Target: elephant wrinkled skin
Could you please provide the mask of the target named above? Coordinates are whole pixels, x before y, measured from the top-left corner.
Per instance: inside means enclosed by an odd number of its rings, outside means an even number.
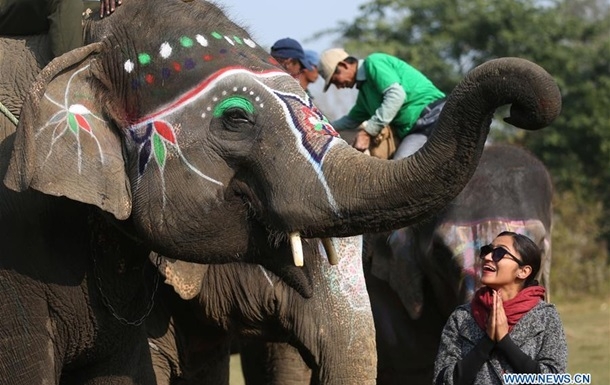
[[[214,4],[200,0],[129,0],[110,17],[87,24],[87,45],[52,60],[38,75],[24,100],[16,132],[6,132],[0,144],[0,241],[0,314],[0,384],[60,383],[65,384],[149,384],[153,378],[145,330],[140,325],[150,309],[155,293],[155,272],[146,266],[151,250],[173,259],[202,263],[259,262],[310,297],[313,289],[288,258],[264,259],[287,246],[288,235],[300,233],[303,237],[344,236],[392,229],[414,223],[437,211],[458,194],[471,176],[481,154],[493,112],[499,106],[512,103],[510,123],[530,130],[547,126],[559,113],[561,102],[559,91],[551,76],[535,64],[514,57],[495,60],[476,68],[451,94],[434,135],[417,154],[396,163],[365,157],[342,140],[299,85],[241,28],[230,22]]]

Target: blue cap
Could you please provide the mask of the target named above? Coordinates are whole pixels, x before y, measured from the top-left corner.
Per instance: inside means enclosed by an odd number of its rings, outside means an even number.
[[[313,65],[305,59],[305,55],[302,47],[300,43],[294,39],[288,38],[277,40],[271,48],[271,56],[278,58],[285,59],[290,58],[297,59],[303,66],[309,70],[313,70]]]
[[[305,50],[304,53],[305,61],[306,61],[312,66],[318,67],[319,65],[320,58],[317,52],[313,50]]]

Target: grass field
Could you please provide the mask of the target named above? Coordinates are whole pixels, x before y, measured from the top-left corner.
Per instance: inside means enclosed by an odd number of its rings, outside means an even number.
[[[563,322],[568,344],[568,372],[572,374],[581,373],[591,373],[592,384],[606,385],[610,383],[610,297],[600,299],[594,298],[581,298],[577,300],[561,300],[556,303]]]
[[[246,385],[241,371],[241,365],[239,355],[236,354],[231,356],[230,365],[231,365],[230,374],[230,385]]]
[[[605,298],[580,298],[576,300],[560,300],[556,304],[561,316],[568,343],[568,373],[573,375],[577,373],[590,373],[593,385],[610,385],[610,296]],[[231,385],[244,385],[239,356],[235,355],[231,357]]]

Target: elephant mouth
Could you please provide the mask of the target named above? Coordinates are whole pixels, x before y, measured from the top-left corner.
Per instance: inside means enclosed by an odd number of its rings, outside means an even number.
[[[301,231],[290,231],[280,230],[268,223],[260,213],[264,212],[263,207],[263,203],[256,195],[248,185],[237,179],[233,181],[233,189],[243,204],[247,207],[248,216],[252,222],[250,228],[256,228],[263,229],[264,234],[257,234],[254,238],[264,238],[268,247],[274,247],[271,245],[279,245],[287,240],[290,247],[293,262],[295,267],[300,267],[304,266],[303,242],[302,243]],[[334,265],[338,264],[339,260],[338,254],[333,245],[331,238],[320,238],[327,258],[330,264]]]
[[[294,265],[298,267],[303,266],[304,262],[302,240],[299,232],[291,232],[289,236],[293,259]],[[328,260],[331,265],[338,265],[338,255],[330,238],[324,237],[326,238],[320,238],[325,251]]]

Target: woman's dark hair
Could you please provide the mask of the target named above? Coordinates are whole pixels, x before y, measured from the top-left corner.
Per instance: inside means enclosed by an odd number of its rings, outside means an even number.
[[[344,59],[344,61],[350,64],[354,64],[358,63],[358,59],[352,56],[348,56],[348,57]]]
[[[533,240],[524,235],[509,231],[503,231],[497,236],[510,236],[513,240],[513,246],[522,259],[523,264],[531,266],[532,270],[531,274],[526,279],[524,283],[524,287],[539,285],[535,278],[540,270],[541,264],[541,250]]]

